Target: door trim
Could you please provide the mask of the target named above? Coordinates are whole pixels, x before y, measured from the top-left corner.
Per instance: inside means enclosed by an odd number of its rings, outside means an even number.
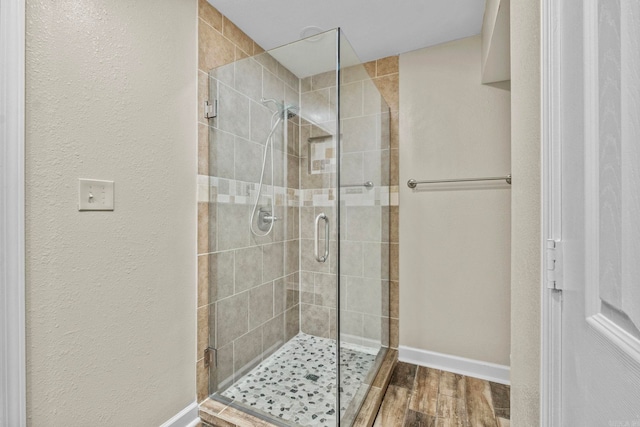
[[[2,97],[0,101],[0,116],[6,120],[0,128],[0,218],[4,219],[0,224],[0,309],[1,316],[0,339],[0,383],[6,385],[0,405],[0,425],[26,426],[25,311],[25,233],[24,198],[25,100],[25,0],[3,0],[0,4],[0,55],[3,59],[0,69],[0,81]]]
[[[547,288],[546,277],[545,251],[547,239],[562,240],[561,219],[562,208],[561,199],[561,161],[562,147],[561,143],[562,103],[561,77],[562,67],[562,2],[555,0],[543,0],[541,12],[541,101],[542,169],[542,233],[541,276],[540,280],[541,292],[541,361],[540,384],[540,424],[545,427],[558,427],[562,426],[561,405],[561,388],[562,368],[561,364],[562,318],[562,292]]]

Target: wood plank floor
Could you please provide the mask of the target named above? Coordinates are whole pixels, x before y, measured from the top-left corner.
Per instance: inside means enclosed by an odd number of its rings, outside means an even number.
[[[398,362],[393,373],[390,383],[375,421],[373,427],[510,427],[510,391],[509,386],[438,370]]]

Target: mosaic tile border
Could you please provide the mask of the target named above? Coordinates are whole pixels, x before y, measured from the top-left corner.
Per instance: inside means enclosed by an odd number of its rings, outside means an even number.
[[[227,204],[239,204],[246,205],[255,203],[259,184],[230,179],[198,175],[198,202],[213,202]],[[371,189],[350,187],[341,189],[341,198],[347,206],[399,206],[399,186],[379,186]],[[332,206],[335,199],[335,188],[313,189],[295,189],[275,186],[276,206],[302,207],[307,206]],[[261,203],[269,203],[272,192],[272,185],[263,185],[261,193]]]

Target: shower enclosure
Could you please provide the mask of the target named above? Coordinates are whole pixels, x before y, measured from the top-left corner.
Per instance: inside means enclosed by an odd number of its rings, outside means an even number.
[[[214,69],[210,73],[210,101],[216,102],[215,117],[209,118],[210,187],[210,279],[209,350],[215,355],[209,369],[209,390],[211,397],[280,426],[351,426],[388,347],[389,197],[389,110],[366,69],[339,30],[333,30]]]

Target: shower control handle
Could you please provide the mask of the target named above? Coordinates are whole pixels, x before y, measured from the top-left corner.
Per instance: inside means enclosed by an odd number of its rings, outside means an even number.
[[[314,255],[317,262],[324,263],[328,259],[329,253],[330,226],[328,217],[324,213],[320,213],[315,220],[314,246]],[[324,220],[325,224],[325,246],[324,255],[320,256],[318,247],[319,245],[319,234],[320,220]]]

